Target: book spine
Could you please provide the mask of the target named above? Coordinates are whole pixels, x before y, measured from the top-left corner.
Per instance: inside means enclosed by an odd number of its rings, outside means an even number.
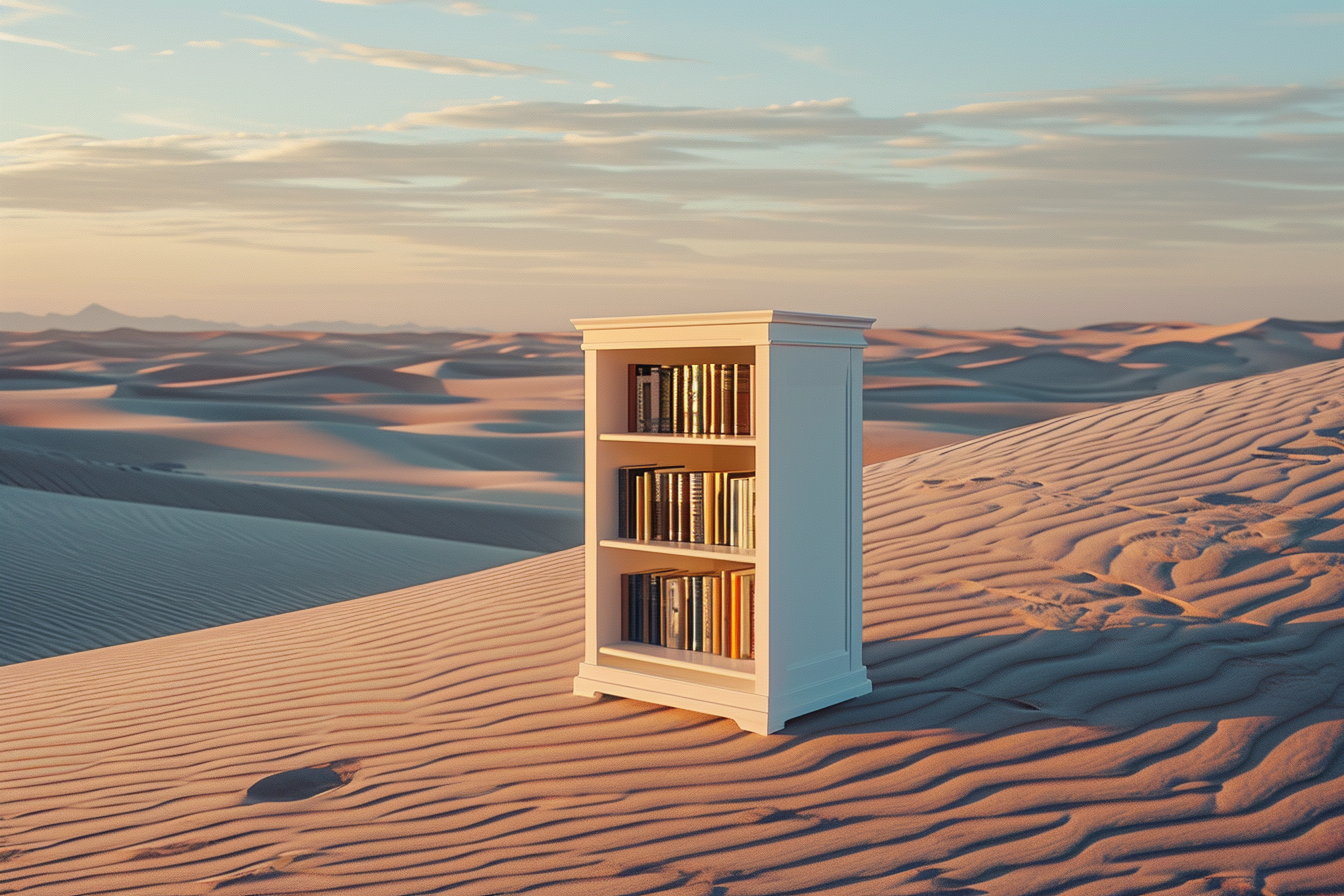
[[[660,369],[657,365],[647,365],[645,379],[645,432],[655,433],[659,431],[659,379]]]
[[[644,640],[643,636],[644,626],[643,616],[642,575],[638,574],[630,574],[629,579],[630,586],[628,596],[630,624],[629,633],[629,640],[639,642]]]
[[[635,399],[636,409],[636,432],[647,432],[647,365],[636,365],[636,395]]]
[[[687,650],[699,650],[699,629],[698,576],[690,575],[687,579],[685,626],[686,624],[685,642]]]
[[[741,573],[735,569],[725,572],[726,581],[728,609],[727,638],[728,648],[727,655],[731,658],[741,658],[740,646],[741,636]]]
[[[706,474],[706,488],[707,492],[706,501],[707,509],[706,516],[707,526],[706,543],[714,545],[722,544],[720,529],[721,518],[719,512],[721,499],[720,490],[722,482],[722,474],[718,472],[711,472]]]
[[[736,401],[732,373],[736,365],[726,364],[720,366],[720,373],[717,384],[719,399],[718,405],[720,413],[716,421],[716,433],[724,435],[730,435],[734,433],[733,420],[733,414]]]
[[[754,658],[755,632],[755,615],[754,592],[755,572],[744,575],[744,608],[743,612],[744,626],[743,644],[742,651],[743,658],[750,659]]]
[[[681,576],[669,577],[666,583],[667,629],[666,646],[681,649],[685,649],[685,628],[684,624],[685,602],[685,578]]]
[[[715,432],[714,421],[717,415],[718,396],[715,384],[718,365],[714,363],[706,363],[705,368],[705,378],[703,384],[704,393],[705,417],[704,425],[702,429],[704,433],[711,434]]]
[[[651,509],[651,484],[652,474],[647,469],[639,472],[637,480],[637,496],[638,500],[637,517],[638,526],[636,537],[642,540],[647,540],[650,536],[651,527],[650,523]]]
[[[744,517],[745,526],[744,531],[745,537],[743,546],[754,551],[756,547],[756,479],[753,475],[747,479],[745,488],[746,506]]]
[[[650,530],[649,539],[654,540],[661,540],[665,538],[663,527],[663,514],[665,506],[664,488],[666,479],[666,473],[656,472],[651,472],[650,479],[652,493],[650,501]]]
[[[708,584],[711,589],[711,616],[710,636],[708,640],[710,652],[719,655],[725,655],[723,635],[725,628],[723,624],[724,610],[722,583],[722,575],[708,576]]]
[[[630,577],[627,573],[620,576],[621,588],[621,640],[633,640],[630,636],[631,631],[630,608]]]
[[[665,633],[663,627],[664,612],[663,599],[663,587],[664,577],[660,575],[651,575],[650,580],[649,594],[650,644],[665,645]]]
[[[755,381],[756,367],[752,365],[743,365],[743,369],[746,375],[745,380],[744,400],[746,413],[746,427],[743,434],[752,435],[757,433],[756,418]]]
[[[658,627],[655,612],[653,593],[655,574],[644,574],[641,576],[642,582],[641,594],[642,612],[642,627],[643,643],[656,644],[657,631]]]
[[[659,385],[659,427],[657,431],[663,433],[672,433],[672,395],[673,367],[664,366],[660,368]]]
[[[637,432],[638,421],[637,404],[638,389],[637,384],[637,364],[628,364],[628,409],[627,432]]]
[[[686,473],[675,473],[673,477],[673,484],[672,511],[670,518],[673,540],[680,542],[686,540],[685,533],[686,508],[685,504],[686,484]]]
[[[712,652],[713,624],[712,582],[714,577],[704,574],[701,578],[701,599],[701,652]]]
[[[617,518],[617,538],[629,538],[629,470],[620,467],[617,471],[617,503],[618,507]]]
[[[704,520],[704,472],[691,472],[689,475],[690,533],[689,541],[692,543],[703,544],[705,535]]]

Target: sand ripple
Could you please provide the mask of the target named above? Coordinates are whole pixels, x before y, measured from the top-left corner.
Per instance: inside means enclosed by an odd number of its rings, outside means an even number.
[[[582,649],[581,551],[571,550],[437,583],[260,620],[0,669],[0,775],[6,794],[0,832],[0,886],[28,894],[148,893],[571,894],[971,894],[1332,893],[1344,875],[1344,469],[1344,363],[1336,361],[1082,413],[869,467],[865,479],[865,658],[876,687],[869,696],[799,719],[771,738],[741,733],[732,723],[622,699],[581,700],[568,690]],[[248,802],[247,789],[274,774],[340,768],[344,783],[301,800]]]

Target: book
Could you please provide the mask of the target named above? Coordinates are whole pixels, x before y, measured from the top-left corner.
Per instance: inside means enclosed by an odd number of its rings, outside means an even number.
[[[664,635],[663,646],[685,650],[685,601],[687,580],[685,574],[673,574],[664,579]]]
[[[628,388],[627,431],[632,432],[704,435],[751,435],[754,431],[753,364],[713,363],[674,365],[628,364]]]

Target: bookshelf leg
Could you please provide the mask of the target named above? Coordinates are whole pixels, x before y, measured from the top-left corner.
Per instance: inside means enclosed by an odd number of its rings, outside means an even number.
[[[574,684],[573,691],[576,696],[595,698],[604,696],[601,692],[597,690],[590,684],[576,680]]]

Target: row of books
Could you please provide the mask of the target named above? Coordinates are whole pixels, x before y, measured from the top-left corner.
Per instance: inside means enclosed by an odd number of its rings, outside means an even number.
[[[750,471],[686,471],[678,466],[635,465],[618,468],[618,537],[648,540],[673,541],[754,549],[756,541],[755,510],[756,496],[755,473]]]
[[[749,659],[754,657],[754,567],[707,573],[690,573],[684,570],[662,569],[622,575],[622,633],[625,640],[714,654],[732,658]]]
[[[754,434],[754,364],[706,363],[683,365],[629,364],[629,395],[628,432],[695,434],[745,435]]]

